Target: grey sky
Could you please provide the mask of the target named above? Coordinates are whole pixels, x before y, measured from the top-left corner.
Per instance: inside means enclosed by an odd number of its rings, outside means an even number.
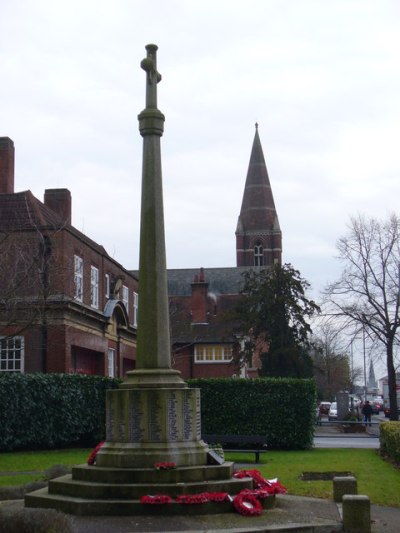
[[[73,224],[96,241],[127,268],[137,268],[142,140],[138,131],[137,115],[144,107],[145,74],[139,67],[147,42],[159,45],[158,64],[163,79],[158,88],[160,110],[167,116],[162,148],[168,267],[235,266],[235,232],[256,120],[259,130],[283,234],[284,261],[292,263],[317,290],[337,276],[339,266],[334,259],[336,239],[343,234],[350,215],[360,213],[380,217],[397,210],[400,194],[400,82],[399,61],[400,39],[400,3],[395,0],[334,0],[250,0],[233,2],[225,0],[157,0],[149,1],[59,0],[2,0],[0,4],[0,61],[3,81],[0,85],[0,135],[12,137],[16,147],[16,191],[29,189],[41,199],[45,188],[68,187],[73,197]]]

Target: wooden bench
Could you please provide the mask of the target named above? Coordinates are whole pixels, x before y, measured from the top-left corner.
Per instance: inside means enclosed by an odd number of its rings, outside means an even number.
[[[230,434],[226,435],[216,434],[203,434],[202,439],[209,444],[220,444],[225,452],[249,452],[255,454],[255,462],[259,464],[260,453],[265,453],[267,450],[267,437],[259,435],[234,435]]]

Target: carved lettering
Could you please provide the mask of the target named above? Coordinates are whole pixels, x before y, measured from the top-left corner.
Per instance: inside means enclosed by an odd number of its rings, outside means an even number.
[[[129,404],[129,442],[142,442],[144,434],[143,425],[143,419],[144,415],[142,407],[141,399],[141,395],[135,391],[131,392]]]
[[[161,441],[160,409],[160,405],[158,396],[154,391],[149,397],[148,405],[149,409],[148,417],[149,421],[149,437],[150,441],[157,442]]]
[[[190,440],[192,436],[192,408],[189,394],[185,392],[183,399],[183,438],[186,440]]]
[[[172,441],[178,440],[177,416],[177,402],[176,393],[172,391],[170,395],[167,400],[167,423],[168,439]]]

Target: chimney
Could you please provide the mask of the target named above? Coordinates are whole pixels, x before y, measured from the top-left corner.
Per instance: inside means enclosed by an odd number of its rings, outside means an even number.
[[[192,324],[198,323],[203,324],[208,323],[208,303],[207,299],[208,289],[208,284],[205,279],[204,268],[200,268],[200,276],[196,274],[192,283],[191,282],[192,292],[191,298],[192,316]]]
[[[0,194],[10,194],[14,193],[14,143],[10,138],[6,137],[0,137]]]
[[[67,189],[46,189],[44,196],[44,204],[49,208],[59,215],[62,219],[64,223],[71,224],[71,192]]]

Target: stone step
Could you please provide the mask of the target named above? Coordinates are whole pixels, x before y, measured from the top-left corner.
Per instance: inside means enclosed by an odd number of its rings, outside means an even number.
[[[224,502],[212,502],[201,504],[186,505],[175,502],[155,505],[149,504],[141,504],[139,500],[125,499],[91,499],[55,494],[49,494],[48,489],[46,488],[25,495],[25,507],[53,508],[71,514],[84,516],[99,516],[103,515],[114,516],[149,515],[205,515],[235,512],[232,503],[228,501]],[[264,507],[269,508],[274,507],[276,497],[272,496],[264,501]]]
[[[204,492],[226,492],[233,495],[246,488],[252,489],[253,482],[251,478],[246,478],[240,479],[232,478],[226,479],[184,483],[176,483],[172,482],[166,483],[115,483],[97,482],[76,480],[69,474],[49,481],[49,493],[83,498],[102,499],[138,499],[144,495],[165,494],[174,498],[181,494],[196,494]]]
[[[202,482],[213,480],[228,479],[233,476],[234,466],[234,462],[225,462],[221,465],[212,465],[179,467],[174,469],[164,470],[157,470],[154,468],[116,468],[82,465],[75,466],[72,470],[72,475],[75,480],[109,483],[163,483]]]

